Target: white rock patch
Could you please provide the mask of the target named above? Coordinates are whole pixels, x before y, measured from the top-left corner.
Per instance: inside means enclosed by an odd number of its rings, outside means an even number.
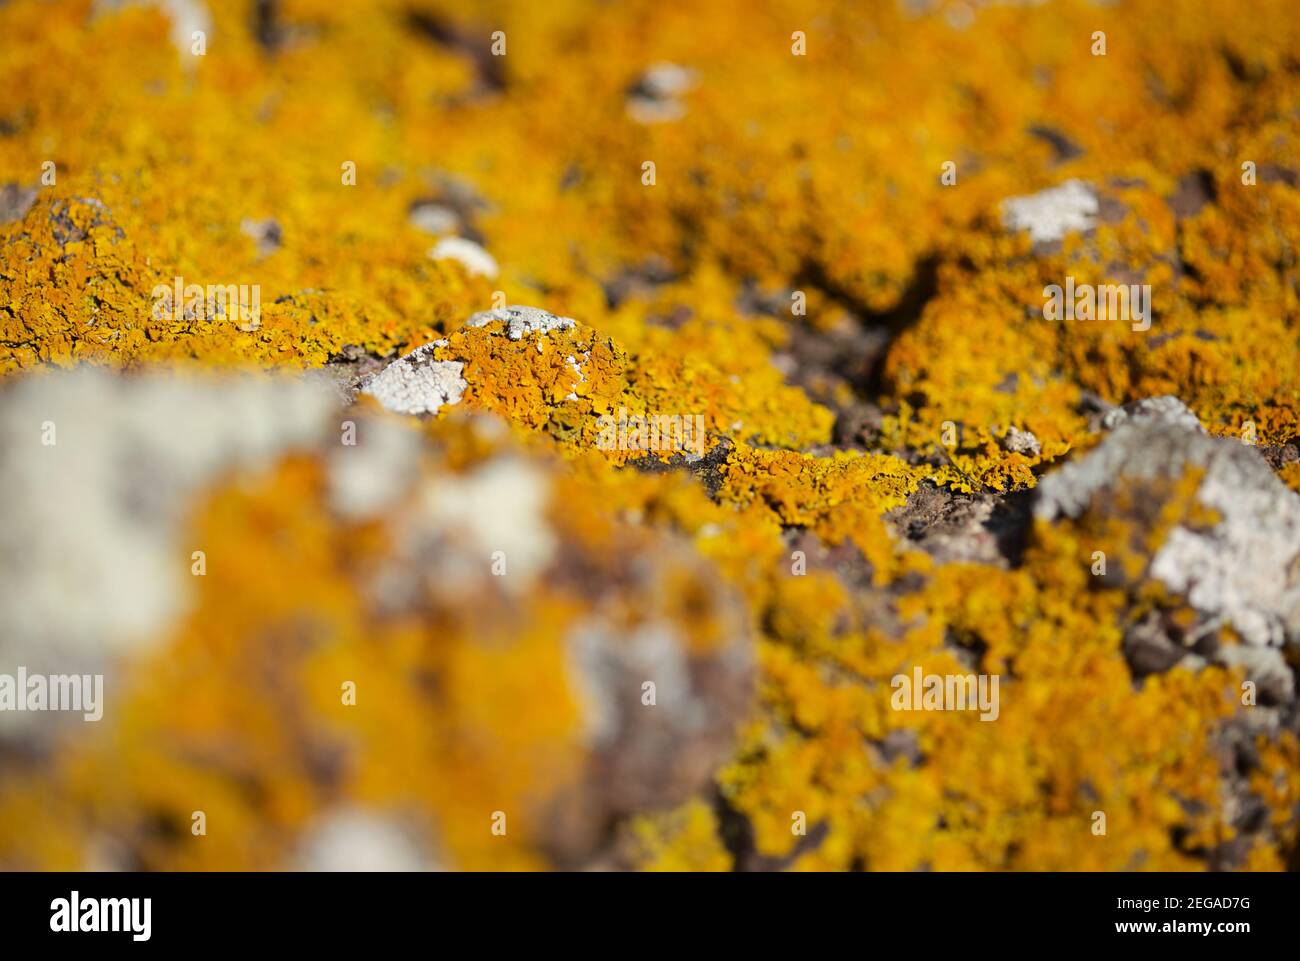
[[[1001,447],[1010,452],[1023,454],[1027,456],[1039,456],[1041,452],[1041,444],[1031,431],[1023,431],[1011,426],[1001,441]]]
[[[595,747],[606,747],[616,741],[631,711],[643,709],[639,701],[627,699],[628,692],[639,692],[641,683],[648,678],[655,680],[657,705],[686,734],[695,734],[706,720],[704,707],[694,697],[683,641],[670,623],[653,622],[642,625],[630,634],[616,630],[600,618],[591,618],[577,624],[568,637],[566,646],[569,674],[582,706],[584,734],[587,743]]]

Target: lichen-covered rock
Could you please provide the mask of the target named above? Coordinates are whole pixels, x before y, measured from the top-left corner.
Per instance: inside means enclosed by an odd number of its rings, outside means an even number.
[[[501,422],[482,414],[430,426],[357,407],[345,411],[326,384],[248,374],[224,377],[153,373],[129,378],[84,368],[11,382],[0,393],[0,429],[13,456],[0,464],[0,507],[14,550],[4,552],[4,603],[13,609],[0,657],[33,671],[107,673],[109,701],[100,726],[74,737],[42,713],[0,712],[0,735],[7,746],[61,745],[82,772],[113,771],[118,807],[94,804],[95,775],[0,785],[2,819],[50,791],[61,803],[25,820],[30,833],[0,837],[0,865],[45,864],[42,844],[62,833],[60,864],[211,868],[258,865],[313,870],[579,866],[608,855],[610,832],[632,815],[687,801],[725,758],[753,691],[752,621],[737,589],[677,533],[590,521],[589,496],[567,488],[554,459],[518,445]],[[197,847],[161,823],[188,823],[198,791],[212,820],[257,826]],[[228,777],[263,785],[255,794],[214,789]],[[497,810],[509,821],[508,840],[497,844],[489,826]],[[134,762],[124,769],[118,739],[129,724]],[[71,829],[60,810],[89,805]],[[154,809],[153,827],[138,824],[131,811]]]
[[[0,867],[241,868],[375,864],[484,869],[996,870],[1275,869],[1295,864],[1300,745],[1288,606],[1294,587],[1283,543],[1295,505],[1258,467],[1300,492],[1300,340],[1295,336],[1300,208],[1293,3],[1135,0],[1099,13],[1089,4],[839,4],[830,16],[813,0],[494,3],[491,27],[440,2],[222,3],[7,0],[0,16],[0,371],[5,430],[8,605],[24,655],[76,669],[85,651],[113,651],[103,721],[62,725],[36,714],[6,733],[0,793]],[[891,679],[915,670],[1000,677],[998,719],[894,707]],[[1152,325],[1045,318],[1044,289],[1149,284]],[[336,386],[299,431],[279,389],[209,376],[253,369]],[[260,290],[258,323],[155,296],[176,285]],[[103,418],[64,409],[84,389],[42,380],[83,365],[100,369]],[[123,399],[165,367],[180,367],[148,412]],[[617,426],[702,424],[690,444]],[[45,419],[58,420],[58,451],[29,448]],[[188,830],[195,809],[222,827],[198,841]],[[214,442],[191,480],[173,463]],[[1104,28],[1112,55],[1088,57],[1087,37]],[[492,56],[488,33],[509,35],[509,56]]]
[[[1113,429],[1125,423],[1149,423],[1201,433],[1205,432],[1199,418],[1178,398],[1166,395],[1152,398],[1144,398],[1107,411],[1102,418],[1101,425],[1107,429]]]
[[[324,418],[333,405],[328,391],[307,381],[257,378],[188,380],[157,373],[122,379],[87,367],[61,376],[36,376],[8,382],[0,393],[0,440],[7,454],[0,462],[0,528],[6,547],[0,554],[0,604],[7,612],[0,661],[41,669],[62,665],[90,670],[114,656],[153,642],[184,609],[191,584],[191,547],[181,534],[187,499],[231,469],[255,472],[290,452],[316,445],[327,429]],[[19,715],[1,713],[0,722]]]
[[[469,327],[482,327],[492,321],[500,321],[505,324],[508,337],[512,340],[519,340],[526,334],[542,333],[573,328],[576,322],[572,318],[557,316],[543,309],[529,306],[509,306],[476,313],[465,323]]]
[[[1131,495],[1125,489],[1137,489],[1152,498],[1153,482],[1193,479],[1195,500],[1207,511],[1200,523],[1179,524],[1161,532],[1163,539],[1150,563],[1150,575],[1187,598],[1198,611],[1226,619],[1247,642],[1262,645],[1300,644],[1300,497],[1285,487],[1249,444],[1206,435],[1199,427],[1188,427],[1186,409],[1175,401],[1134,410],[1093,451],[1042,479],[1035,510],[1041,518],[1074,517],[1102,500],[1117,505]],[[1142,500],[1133,507],[1152,529],[1160,520],[1160,503]]]
[[[1010,452],[1024,454],[1035,457],[1041,455],[1041,446],[1037,439],[1032,432],[1019,430],[1013,426],[1008,429],[1001,442],[1004,449]]]

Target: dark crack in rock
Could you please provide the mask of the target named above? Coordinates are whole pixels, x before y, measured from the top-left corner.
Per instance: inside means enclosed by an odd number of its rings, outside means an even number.
[[[1030,516],[1028,492],[1005,495],[988,493],[970,494],[954,493],[925,481],[908,499],[905,505],[884,516],[896,537],[929,554],[941,563],[958,561],[990,564],[1005,567],[1018,561],[1027,535]]]

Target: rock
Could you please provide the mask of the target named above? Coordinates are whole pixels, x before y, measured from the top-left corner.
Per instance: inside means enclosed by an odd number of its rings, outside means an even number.
[[[1150,398],[1145,398],[1126,405],[1108,410],[1101,420],[1101,427],[1111,430],[1126,422],[1155,422],[1204,433],[1204,429],[1196,415],[1180,399],[1167,395]]]
[[[1100,208],[1097,195],[1091,186],[1079,180],[1072,179],[1056,187],[1041,191],[1035,194],[1010,198],[1002,202],[1001,211],[1003,224],[1009,231],[1028,230],[1035,246],[1060,240],[1068,233],[1089,231],[1095,227]]]
[[[1010,427],[1005,435],[1001,440],[1001,447],[1009,452],[1018,453],[1034,457],[1039,456],[1041,452],[1040,444],[1034,433],[1027,431],[1022,431],[1014,427]]]
[[[907,729],[895,729],[886,734],[884,738],[874,743],[885,765],[892,765],[897,758],[903,758],[909,767],[916,768],[924,758],[915,730]]]
[[[390,364],[363,384],[359,392],[375,397],[387,410],[404,414],[433,414],[444,406],[458,403],[468,385],[462,376],[463,364],[457,361],[439,361],[432,357],[436,348],[446,345],[446,341],[440,340],[419,347]]]
[[[555,537],[544,515],[551,487],[549,478],[523,459],[499,458],[464,476],[443,476],[424,485],[419,506],[427,529],[437,531],[440,538],[453,540],[463,551],[464,566],[479,573],[498,551],[507,575],[496,580],[503,589],[516,592],[528,590],[549,564],[556,550]],[[439,575],[445,584],[456,580],[459,571],[447,566]],[[451,562],[450,552],[443,547],[444,561]]]
[[[1194,666],[1196,662],[1188,663],[1188,659],[1195,657],[1187,647],[1177,641],[1165,619],[1153,612],[1126,630],[1123,640],[1122,649],[1134,677],[1140,679],[1150,675],[1162,673],[1181,663],[1185,666]]]
[[[584,743],[590,751],[586,775],[576,790],[559,796],[553,811],[586,811],[586,817],[557,819],[550,847],[561,864],[582,863],[599,840],[600,825],[633,812],[662,809],[680,804],[704,786],[733,743],[735,727],[752,707],[754,660],[750,631],[740,597],[676,539],[644,539],[628,530],[629,540],[620,543],[599,571],[581,569],[572,545],[564,544],[552,586],[584,583],[595,604],[566,634],[567,664],[575,699],[582,712]],[[702,588],[695,623],[712,625],[717,640],[703,644],[692,637],[693,625],[648,609],[636,613],[622,600],[629,589],[656,598],[674,577],[694,577]]]
[[[369,354],[364,348],[353,344],[347,344],[318,371],[313,372],[330,384],[343,404],[349,405],[355,402],[358,391],[368,380],[388,366],[386,362]]]
[[[1197,216],[1204,207],[1215,200],[1215,189],[1213,177],[1209,171],[1199,170],[1184,175],[1179,178],[1175,192],[1169,200],[1169,206],[1180,220]]]
[[[1300,444],[1293,440],[1283,445],[1258,445],[1256,449],[1264,460],[1273,470],[1277,471],[1290,464],[1300,460]]]
[[[376,418],[359,425],[352,421],[353,444],[340,443],[329,455],[330,504],[344,517],[356,519],[372,516],[380,512],[414,484],[419,468],[419,438],[417,432],[409,428],[409,422],[398,418]]]
[[[26,666],[31,672],[96,671],[113,657],[150,646],[186,605],[192,546],[177,542],[183,512],[192,493],[232,469],[258,470],[286,452],[304,449],[328,435],[335,400],[324,386],[288,379],[245,376],[187,378],[158,372],[126,378],[91,367],[8,381],[0,401],[0,539],[0,605],[5,611],[5,629],[0,634],[0,664]],[[2,712],[0,724],[15,724],[32,715]]]
[[[0,187],[0,226],[21,220],[35,201],[38,192],[35,188],[25,187],[16,183],[8,183]]]
[[[1242,644],[1221,646],[1215,658],[1220,663],[1243,668],[1247,678],[1259,687],[1261,700],[1268,702],[1285,703],[1295,700],[1295,681],[1291,670],[1280,649]]]
[[[1048,144],[1052,149],[1055,155],[1055,162],[1059,164],[1072,160],[1085,154],[1085,150],[1081,146],[1058,129],[1043,124],[1036,124],[1028,127],[1026,132]]]
[[[596,615],[575,625],[567,639],[568,658],[578,700],[583,709],[586,743],[592,748],[596,776],[589,785],[612,810],[621,813],[655,808],[683,801],[723,758],[732,736],[730,728],[742,714],[749,695],[752,665],[750,650],[745,643],[732,643],[710,654],[694,651],[680,628],[668,622],[649,621],[629,628]],[[649,703],[646,682],[653,682],[654,703]]]
[[[1216,512],[1220,520],[1210,528],[1178,526],[1167,533],[1151,560],[1148,573],[1188,599],[1202,614],[1225,618],[1250,645],[1300,644],[1300,496],[1283,485],[1253,449],[1234,440],[1209,436],[1188,421],[1196,419],[1175,398],[1158,398],[1127,407],[1114,430],[1089,454],[1044,477],[1038,488],[1035,515],[1046,520],[1078,516],[1089,509],[1115,510],[1115,495],[1127,485],[1142,485],[1135,522],[1153,524],[1160,509],[1144,498],[1156,480],[1176,481],[1192,469],[1202,472],[1195,497],[1203,506]]]
[[[910,495],[905,505],[890,512],[885,518],[897,539],[928,554],[941,563],[960,562],[984,563],[1004,567],[1019,555],[1029,519],[1025,495],[956,494],[927,482]]]

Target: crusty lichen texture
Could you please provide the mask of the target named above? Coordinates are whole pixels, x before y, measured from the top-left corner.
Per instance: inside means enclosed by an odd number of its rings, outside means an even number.
[[[0,668],[105,674],[104,720],[0,713],[0,868],[856,870],[1275,870],[1299,865],[1300,507],[1300,25],[1290,0],[1134,0],[1122,3],[781,2],[360,0],[203,3],[11,0],[0,4],[0,506],[6,614]],[[914,673],[998,677],[996,713],[899,709],[893,681]],[[1136,317],[1047,320],[1044,290],[1065,284],[1149,290]]]

